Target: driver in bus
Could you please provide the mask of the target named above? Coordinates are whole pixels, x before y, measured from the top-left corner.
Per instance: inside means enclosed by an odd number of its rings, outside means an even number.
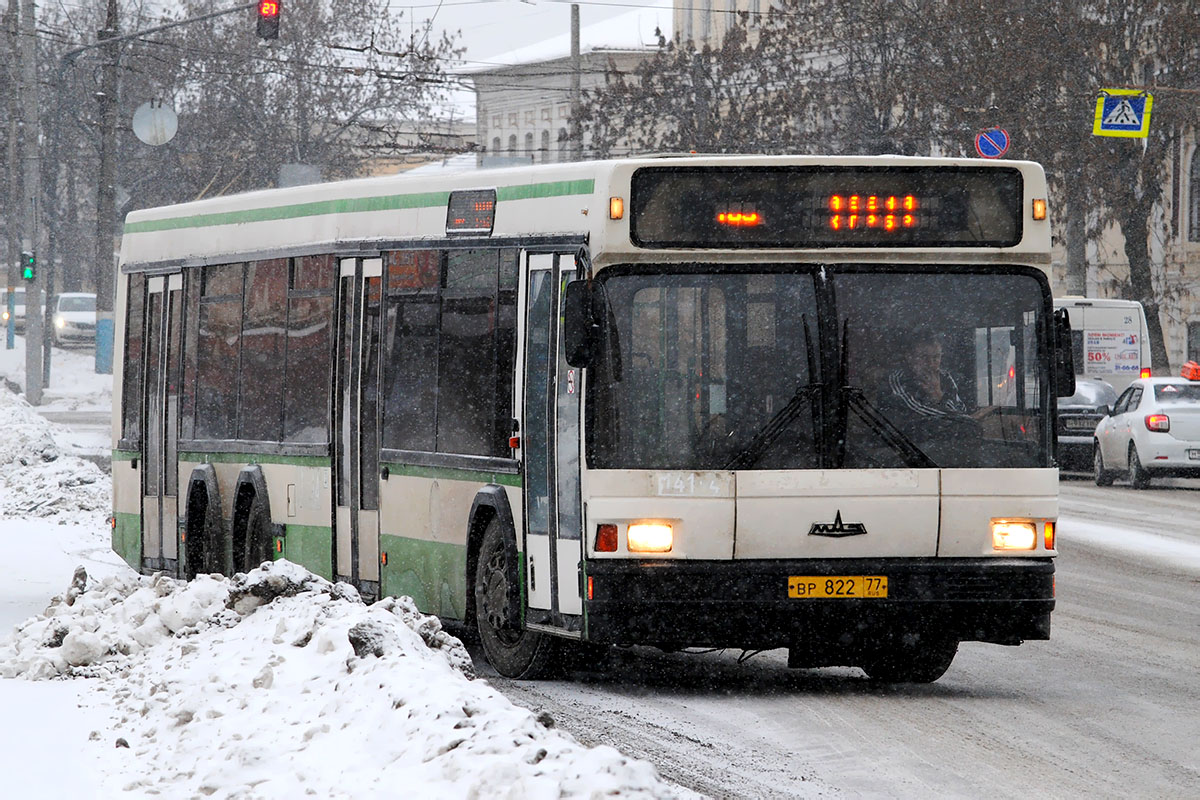
[[[981,436],[981,429],[977,417],[984,412],[972,413],[963,399],[954,376],[942,367],[943,346],[936,334],[928,330],[919,330],[910,337],[910,347],[901,359],[901,366],[890,373],[881,398],[882,411],[891,422],[941,466],[967,466],[975,463]]]

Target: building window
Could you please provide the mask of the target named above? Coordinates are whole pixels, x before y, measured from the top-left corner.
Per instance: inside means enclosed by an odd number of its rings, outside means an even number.
[[[494,137],[492,140],[492,144],[491,149],[493,153],[499,153],[501,150],[501,141],[499,137]]]
[[[549,160],[550,144],[550,131],[547,129],[542,129],[540,137],[540,161],[544,163]]]
[[[502,115],[494,115],[492,118],[492,128],[501,128],[503,120]]]
[[[1200,242],[1200,146],[1192,154],[1189,172],[1189,198],[1188,207],[1189,211],[1188,240],[1192,242]]]
[[[509,127],[516,127],[518,124],[518,114],[514,112],[513,113],[509,113],[508,118]]]
[[[1187,360],[1200,362],[1200,322],[1189,322],[1187,328]]]
[[[550,121],[552,117],[552,109],[549,107],[545,107],[541,109],[541,119],[545,121]]]
[[[517,138],[515,134],[509,136],[507,152],[510,157],[516,155],[517,147]]]
[[[534,136],[532,132],[527,132],[524,139],[525,149],[525,154],[532,156],[534,149]]]
[[[558,162],[564,162],[568,160],[568,143],[569,137],[566,127],[559,129],[557,136],[558,152]]]

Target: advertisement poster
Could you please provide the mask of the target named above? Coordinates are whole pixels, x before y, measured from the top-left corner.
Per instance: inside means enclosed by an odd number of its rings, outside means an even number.
[[[1140,357],[1140,344],[1138,335],[1125,331],[1097,331],[1087,330],[1085,334],[1085,367],[1084,374],[1097,376],[1117,374],[1127,374],[1137,376],[1141,368]]]

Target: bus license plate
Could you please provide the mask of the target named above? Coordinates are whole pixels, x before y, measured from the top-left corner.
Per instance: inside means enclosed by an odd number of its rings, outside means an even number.
[[[1200,460],[1200,449],[1188,449],[1188,455],[1190,460]]]
[[[788,576],[788,597],[796,599],[885,598],[888,594],[888,576]]]

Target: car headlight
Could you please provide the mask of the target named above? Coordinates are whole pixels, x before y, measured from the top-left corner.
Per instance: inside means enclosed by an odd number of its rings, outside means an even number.
[[[65,319],[60,316],[55,318],[54,323],[57,328],[61,329],[65,327],[66,323]]]

